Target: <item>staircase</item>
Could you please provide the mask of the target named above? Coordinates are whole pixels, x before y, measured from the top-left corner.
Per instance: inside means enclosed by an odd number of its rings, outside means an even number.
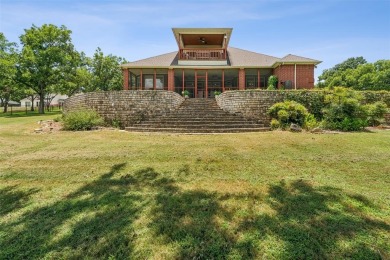
[[[231,114],[220,109],[215,100],[215,99],[194,98],[185,100],[178,109],[164,116],[152,118],[141,122],[133,126],[124,128],[128,131],[141,132],[164,132],[187,133],[223,133],[246,132],[251,132],[268,131],[270,127],[264,127],[264,125],[260,123],[246,119],[242,116],[237,114]]]

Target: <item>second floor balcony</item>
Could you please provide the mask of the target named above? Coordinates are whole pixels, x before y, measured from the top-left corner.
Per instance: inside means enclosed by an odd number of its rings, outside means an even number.
[[[180,49],[179,54],[179,62],[178,60],[179,65],[206,65],[204,66],[211,65],[227,65],[227,54],[225,49],[196,49],[190,48],[192,49]]]
[[[181,49],[179,53],[179,59],[182,60],[226,60],[227,58],[225,49]]]

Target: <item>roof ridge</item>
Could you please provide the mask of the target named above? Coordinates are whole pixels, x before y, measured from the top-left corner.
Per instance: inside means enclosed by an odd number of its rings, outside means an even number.
[[[281,57],[281,61],[282,61],[288,57],[290,56],[290,57],[294,58],[298,58],[312,61],[319,62],[321,61],[315,59],[309,58],[302,56],[294,54],[288,54],[286,55],[282,58]]]

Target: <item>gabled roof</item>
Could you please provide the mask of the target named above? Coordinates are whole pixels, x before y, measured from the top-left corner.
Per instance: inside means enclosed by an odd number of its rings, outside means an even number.
[[[262,54],[237,48],[230,47],[226,50],[228,51],[228,56],[230,61],[230,65],[233,66],[252,67],[250,66],[263,67],[272,67],[272,66],[275,62],[279,60],[279,58]]]
[[[215,67],[267,67],[271,68],[283,63],[292,64],[296,63],[303,64],[311,64],[318,65],[321,61],[316,60],[289,54],[281,59],[276,57],[245,50],[237,48],[229,47],[227,48],[228,58],[228,65],[220,66],[212,66]],[[151,68],[186,67],[190,68],[195,66],[178,65],[178,51],[168,53],[128,63],[121,65],[121,67],[126,68]],[[202,67],[201,65],[196,67]]]
[[[177,65],[178,53],[178,51],[174,51],[176,52],[172,52],[152,57],[124,64],[121,65],[121,67],[126,67],[124,68],[131,67],[157,67],[155,68],[162,67],[168,67],[172,66]]]
[[[278,61],[282,63],[310,63],[319,64],[321,61],[316,60],[299,56],[290,54],[287,55]]]

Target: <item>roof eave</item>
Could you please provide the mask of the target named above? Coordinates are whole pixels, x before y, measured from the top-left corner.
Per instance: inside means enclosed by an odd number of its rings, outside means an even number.
[[[279,61],[275,62],[272,66],[272,68],[274,68],[278,66],[279,65],[292,65],[296,64],[303,65],[317,65],[321,63],[323,61],[288,61],[286,62],[282,61]]]

